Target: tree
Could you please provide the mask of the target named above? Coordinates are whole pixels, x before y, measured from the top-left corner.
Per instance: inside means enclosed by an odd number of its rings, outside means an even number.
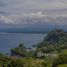
[[[25,49],[24,45],[22,44],[24,43],[20,44],[19,45],[19,46],[15,48],[11,49],[11,56],[20,56],[25,57],[27,52]]]

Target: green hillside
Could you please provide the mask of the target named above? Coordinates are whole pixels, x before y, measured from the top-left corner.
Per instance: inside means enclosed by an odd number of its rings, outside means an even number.
[[[23,43],[16,47],[17,48],[13,48],[9,51],[11,51],[11,55],[10,56],[4,55],[0,53],[0,67],[67,67],[67,33],[65,31],[58,29],[56,29],[48,33],[46,37],[45,37],[43,41],[36,45],[38,46],[35,46],[35,45],[32,47],[36,49],[32,50],[34,49],[27,49],[24,45]],[[38,55],[39,51],[40,53],[38,57]]]
[[[56,29],[52,31],[47,34],[47,35],[42,42],[37,45],[37,49],[40,49],[45,52],[52,52],[56,51],[57,52],[62,51],[62,49],[67,49],[67,33],[64,31],[60,29]]]

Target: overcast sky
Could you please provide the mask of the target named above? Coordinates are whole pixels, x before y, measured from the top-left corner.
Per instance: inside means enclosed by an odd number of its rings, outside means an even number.
[[[22,16],[23,19],[22,15],[27,16],[32,14],[33,15],[34,14],[35,16],[35,14],[39,16],[39,15],[42,16],[43,16],[42,13],[43,12],[47,12],[46,11],[47,9],[48,16],[51,14],[56,16],[57,15],[59,14],[60,16],[62,13],[62,16],[66,16],[67,18],[67,0],[0,0],[0,20],[3,20],[7,23],[16,21],[18,18],[18,22]],[[45,17],[46,15],[46,13],[45,13]],[[54,10],[56,11],[53,11]],[[27,14],[28,13],[30,14]],[[52,14],[53,13],[55,14]]]
[[[16,12],[17,13],[22,12],[26,10],[27,11],[34,10],[38,10],[36,9],[40,10],[51,9],[67,9],[67,0],[0,0],[0,10],[5,11],[11,13],[15,13]]]

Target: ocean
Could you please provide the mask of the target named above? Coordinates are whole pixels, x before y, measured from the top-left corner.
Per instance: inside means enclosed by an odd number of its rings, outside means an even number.
[[[0,52],[2,52],[6,53],[10,52],[10,49],[16,47],[21,43],[23,43],[25,47],[31,48],[33,44],[34,45],[37,45],[38,42],[39,44],[42,40],[43,42],[43,40],[46,35],[47,34],[33,34],[19,33],[0,33]]]

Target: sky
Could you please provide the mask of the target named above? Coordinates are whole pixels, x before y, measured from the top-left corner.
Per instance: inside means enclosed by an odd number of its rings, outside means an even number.
[[[48,23],[49,22],[50,24],[50,22],[54,24],[57,24],[55,23],[60,24],[67,24],[67,0],[0,0],[0,23],[2,24],[6,23],[7,24],[24,24],[24,25],[28,24],[32,23],[30,24],[38,23],[38,20],[41,19],[42,21],[42,18],[44,22],[41,23],[43,23],[47,22]],[[33,20],[33,22],[28,22],[31,20]]]

